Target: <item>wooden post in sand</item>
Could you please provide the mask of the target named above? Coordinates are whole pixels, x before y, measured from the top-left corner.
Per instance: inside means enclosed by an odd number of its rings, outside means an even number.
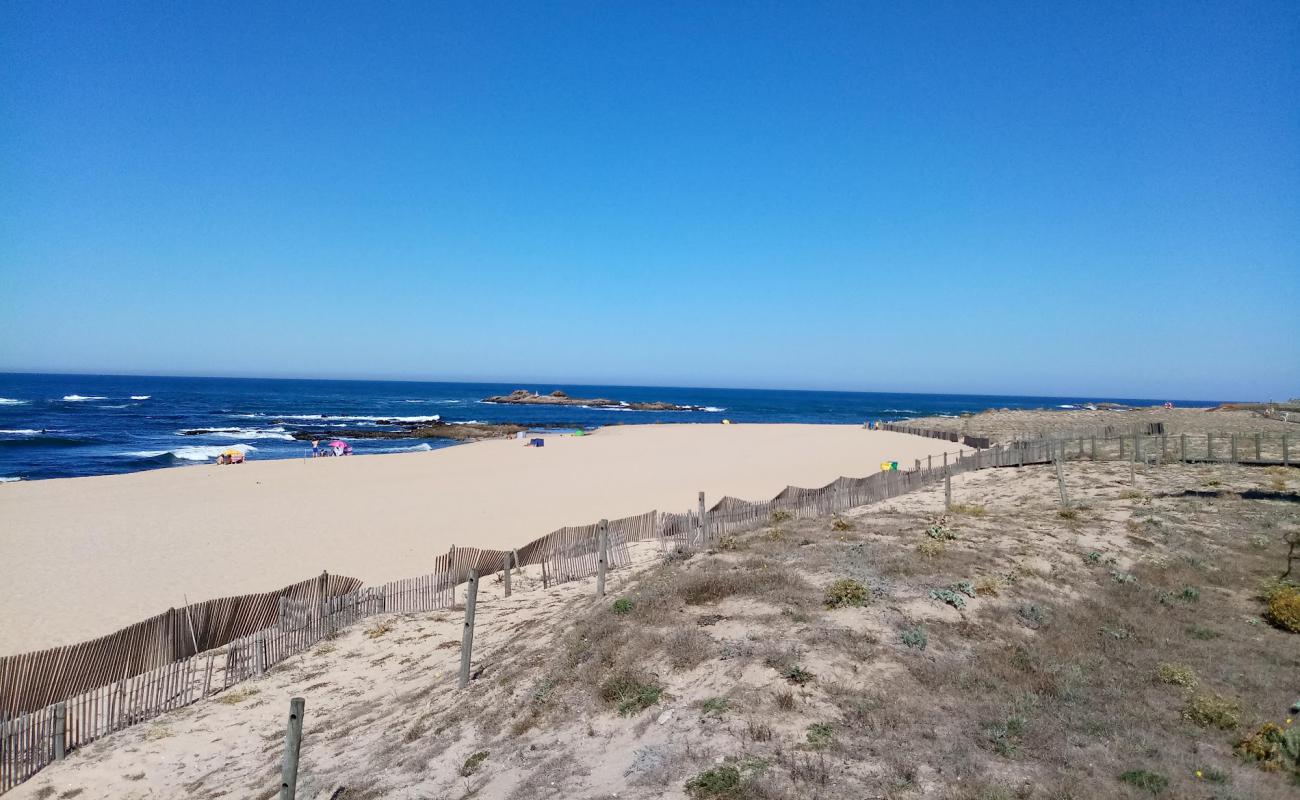
[[[599,524],[598,531],[597,585],[596,592],[598,597],[604,597],[606,593],[606,576],[608,565],[608,519],[602,519]]]
[[[470,570],[467,588],[459,681],[459,687],[464,688],[468,686],[470,679],[470,669],[473,639],[474,618],[479,579],[476,570]]]
[[[1187,459],[1187,435],[1184,433],[1180,435],[1180,461],[1185,463]]]
[[[1238,462],[1238,436],[1235,432],[1230,435],[1230,460],[1233,464]]]
[[[53,728],[52,733],[54,759],[59,761],[64,759],[66,752],[66,732],[67,708],[65,702],[59,702],[54,708]]]
[[[505,553],[505,560],[503,572],[504,592],[504,597],[510,597],[512,592],[511,585],[511,562],[514,550]]]
[[[1207,432],[1206,436],[1207,440],[1207,450],[1206,461],[1213,461],[1212,438],[1212,433]]]
[[[1064,509],[1069,507],[1069,501],[1064,476],[1063,467],[1063,463],[1061,459],[1055,460],[1055,466],[1057,478],[1060,498],[1061,508]]]
[[[455,565],[455,546],[454,544],[449,548],[448,561],[448,576],[450,587],[450,607],[454,609],[458,574]]]
[[[932,455],[927,455],[927,470],[933,470],[933,459]]]
[[[280,800],[293,800],[296,796],[296,787],[305,703],[304,698],[296,697],[291,699],[289,716],[286,729],[285,748],[282,764],[282,782],[279,795]]]
[[[698,514],[700,537],[700,545],[702,548],[707,547],[708,541],[708,535],[707,514],[705,500],[705,493],[701,490],[698,494]]]
[[[1098,456],[1096,436],[1093,437],[1091,437],[1091,460],[1096,461]]]
[[[1254,440],[1255,460],[1258,461],[1262,459],[1261,450],[1261,434],[1257,432],[1254,435]]]
[[[952,501],[951,475],[945,470],[944,476],[945,496],[945,511],[951,511]]]
[[[1289,453],[1289,447],[1288,434],[1282,434],[1282,458],[1284,466],[1289,466],[1290,462]]]

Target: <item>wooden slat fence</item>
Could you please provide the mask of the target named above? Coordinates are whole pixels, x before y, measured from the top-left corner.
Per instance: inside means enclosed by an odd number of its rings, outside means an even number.
[[[355,578],[325,574],[273,592],[212,600],[168,612],[90,642],[0,659],[0,793],[31,777],[54,758],[55,703],[66,705],[65,748],[70,751],[112,732],[191,703],[257,675],[351,625],[378,614],[438,610],[452,607],[456,586],[468,580],[471,569],[483,575],[502,570],[513,552],[517,566],[541,566],[546,586],[596,574],[598,524],[558,529],[513,551],[457,548],[434,559],[432,573],[366,588]],[[1245,463],[1297,463],[1287,435],[1210,435],[1173,437],[1158,431],[1106,438],[1089,436],[1015,442],[928,459],[919,468],[877,472],[861,478],[841,477],[821,488],[788,487],[771,500],[756,502],[725,496],[705,512],[703,526],[697,509],[682,513],[650,513],[609,521],[609,567],[631,565],[630,543],[658,539],[665,548],[691,549],[716,545],[723,536],[769,524],[778,510],[799,517],[827,515],[896,497],[943,480],[944,475],[983,469],[1048,463],[1056,458],[1149,459],[1156,452],[1162,461],[1241,461]]]

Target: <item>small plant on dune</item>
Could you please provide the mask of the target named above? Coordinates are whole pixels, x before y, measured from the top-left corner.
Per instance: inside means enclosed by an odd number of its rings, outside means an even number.
[[[787,711],[792,711],[795,707],[795,697],[791,691],[778,692],[774,695],[775,703],[780,710]]]
[[[741,786],[741,776],[739,771],[736,767],[728,765],[715,767],[700,773],[686,781],[685,788],[687,793],[690,797],[699,799],[732,797],[737,795]]]
[[[978,596],[998,596],[1005,584],[1005,580],[997,576],[983,576],[975,582],[975,591]]]
[[[615,600],[612,606],[613,612],[618,615],[628,615],[635,609],[635,603],[632,599],[624,597]]]
[[[233,705],[238,704],[246,700],[259,693],[260,689],[248,687],[242,687],[226,692],[220,695],[215,698],[216,702],[228,705]]]
[[[1162,683],[1190,688],[1197,686],[1197,679],[1191,667],[1184,664],[1172,663],[1162,663],[1157,666],[1156,677]]]
[[[1145,496],[1143,492],[1132,489],[1125,489],[1119,493],[1119,499],[1138,500],[1143,499]]]
[[[489,751],[478,751],[467,758],[459,770],[459,774],[463,777],[469,777],[476,773],[483,761],[487,759],[489,755]]]
[[[941,588],[939,589],[932,589],[929,594],[931,598],[948,604],[959,610],[965,607],[965,598],[950,588]]]
[[[824,747],[832,742],[834,735],[833,729],[829,724],[821,723],[815,723],[808,726],[806,733],[806,737],[809,744],[815,749]]]
[[[375,624],[365,630],[366,636],[371,639],[376,639],[392,631],[395,627],[395,620],[391,618],[377,621]]]
[[[1058,516],[1061,518],[1069,521],[1073,521],[1078,519],[1080,515],[1078,508],[1070,508],[1063,508],[1058,511]]]
[[[846,532],[856,530],[856,525],[851,520],[837,515],[832,522],[831,526],[832,530],[839,532]]]
[[[925,628],[922,624],[906,629],[901,634],[901,641],[907,647],[919,650],[924,651],[928,645],[928,636]]]
[[[1294,633],[1300,633],[1300,589],[1293,586],[1279,589],[1270,594],[1264,618],[1278,628]]]
[[[927,558],[933,558],[944,552],[945,548],[943,541],[926,538],[917,547],[918,552],[923,556]]]
[[[973,584],[969,581],[960,581],[950,587],[972,598],[976,597],[977,593]]]
[[[1257,763],[1261,769],[1268,771],[1279,771],[1286,770],[1292,772],[1295,780],[1300,780],[1300,727],[1294,727],[1289,724],[1292,720],[1287,720],[1288,725],[1282,726],[1270,722],[1262,725],[1254,732],[1237,743],[1234,750],[1238,755],[1248,761]]]
[[[814,674],[797,664],[793,664],[786,668],[782,673],[782,677],[788,682],[795,685],[804,685],[813,680]]]
[[[949,513],[975,517],[982,517],[986,515],[987,511],[985,505],[975,504],[953,504],[948,508]]]
[[[835,609],[849,607],[860,607],[866,605],[870,596],[869,590],[859,581],[850,578],[846,578],[835,581],[827,588],[824,600],[825,606],[829,609]]]
[[[600,698],[608,703],[613,704],[620,716],[633,716],[658,703],[664,690],[642,674],[632,671],[622,671],[613,675],[600,686]]]
[[[707,716],[711,714],[720,716],[728,710],[730,705],[726,698],[718,697],[707,699],[701,703],[701,708],[702,714]]]
[[[1083,561],[1087,564],[1099,564],[1103,555],[1097,551],[1092,551],[1082,555]]]
[[[1049,620],[1049,614],[1046,608],[1035,604],[1026,604],[1018,607],[1017,614],[1023,624],[1032,629],[1036,630],[1047,625]]]
[[[1131,573],[1118,570],[1115,570],[1110,573],[1112,578],[1116,583],[1125,584],[1137,583],[1137,578]]]
[[[1221,636],[1218,632],[1212,629],[1196,625],[1191,625],[1186,630],[1187,635],[1194,639],[1201,640],[1212,640]]]
[[[1123,772],[1119,777],[1121,781],[1141,790],[1149,791],[1154,796],[1158,795],[1168,787],[1170,781],[1164,775],[1140,769]]]
[[[772,513],[770,520],[772,524],[776,525],[793,520],[793,515],[791,512],[784,510],[777,510]]]
[[[1203,727],[1215,727],[1225,730],[1235,729],[1240,724],[1240,708],[1236,700],[1213,692],[1200,692],[1190,696],[1183,713],[1183,717]]]

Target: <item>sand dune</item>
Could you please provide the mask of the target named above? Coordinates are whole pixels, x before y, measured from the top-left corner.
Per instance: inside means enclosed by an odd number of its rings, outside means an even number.
[[[550,437],[543,449],[526,448],[514,440],[488,441],[429,452],[332,459],[256,462],[228,467],[198,466],[124,475],[16,483],[0,486],[0,583],[5,589],[0,605],[6,624],[0,628],[0,655],[64,644],[103,634],[189,600],[268,590],[326,570],[377,582],[427,573],[432,558],[455,546],[515,547],[559,527],[636,514],[652,509],[682,511],[694,507],[699,489],[715,499],[725,494],[751,499],[768,499],[787,485],[820,486],[841,475],[869,475],[887,458],[910,466],[914,459],[958,449],[953,443],[849,426],[801,425],[640,425],[607,428],[590,437]]]

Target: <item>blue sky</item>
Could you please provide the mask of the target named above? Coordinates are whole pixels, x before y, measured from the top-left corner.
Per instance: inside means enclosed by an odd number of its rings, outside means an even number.
[[[7,3],[0,5],[0,370],[456,379],[1205,398],[1300,396],[1300,4],[1282,3],[744,3],[379,4]]]

